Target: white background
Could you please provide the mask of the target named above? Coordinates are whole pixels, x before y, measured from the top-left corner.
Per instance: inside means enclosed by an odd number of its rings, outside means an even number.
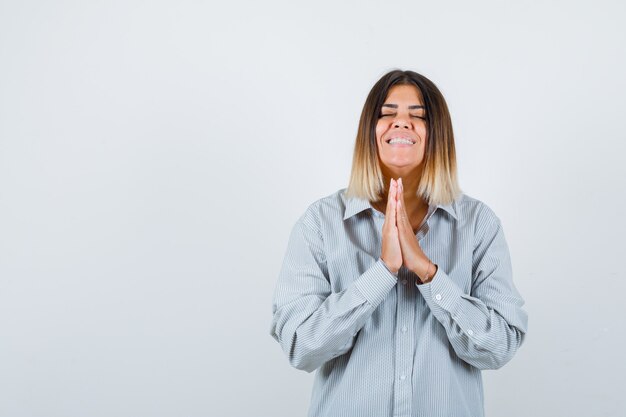
[[[347,185],[358,118],[368,91],[379,77],[393,68],[416,70],[433,80],[447,97],[455,129],[461,187],[464,192],[487,203],[502,220],[510,248],[516,285],[525,299],[530,322],[527,340],[514,359],[501,370],[484,372],[487,416],[620,416],[624,409],[626,325],[624,256],[625,162],[625,5],[619,1],[504,2],[490,1],[203,2],[197,1],[0,1],[0,417],[41,416],[305,416],[314,375],[291,368],[278,344],[270,336],[271,298],[291,227],[310,203]]]

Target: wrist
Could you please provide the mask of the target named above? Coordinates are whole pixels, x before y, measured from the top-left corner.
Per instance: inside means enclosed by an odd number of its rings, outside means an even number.
[[[399,269],[394,270],[394,269],[389,266],[384,260],[382,257],[380,259],[383,264],[388,271],[397,277]]]
[[[414,271],[414,272],[418,277],[422,284],[425,284],[431,282],[438,269],[438,266],[430,261],[429,261],[426,267],[420,271]]]

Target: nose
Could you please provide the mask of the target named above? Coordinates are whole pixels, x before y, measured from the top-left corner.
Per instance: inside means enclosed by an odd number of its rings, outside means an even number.
[[[410,127],[410,123],[404,118],[399,118],[395,119],[393,124],[394,126],[394,128],[402,128],[409,129]]]

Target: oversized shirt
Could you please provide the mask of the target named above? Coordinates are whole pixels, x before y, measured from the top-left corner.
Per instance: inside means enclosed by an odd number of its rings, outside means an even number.
[[[382,230],[385,216],[364,199],[346,198],[343,189],[311,204],[293,227],[273,298],[273,317],[270,334],[280,343],[292,366],[309,372],[316,371],[309,413],[309,417],[438,417],[480,417],[485,414],[481,370],[499,368],[510,360],[523,342],[527,328],[527,314],[522,308],[524,302],[513,283],[511,261],[501,221],[486,204],[463,193],[449,205],[431,205],[416,234],[420,246],[428,258],[439,267],[431,282],[422,285],[414,273],[403,267],[394,276],[381,260]]]

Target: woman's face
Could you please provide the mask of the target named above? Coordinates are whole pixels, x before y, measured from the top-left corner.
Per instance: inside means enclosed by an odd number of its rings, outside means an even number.
[[[427,130],[424,105],[419,91],[414,85],[396,85],[389,90],[388,95],[380,110],[380,115],[376,127],[376,137],[379,157],[383,174],[388,177],[395,177],[405,176],[419,168],[423,160],[425,151]]]

